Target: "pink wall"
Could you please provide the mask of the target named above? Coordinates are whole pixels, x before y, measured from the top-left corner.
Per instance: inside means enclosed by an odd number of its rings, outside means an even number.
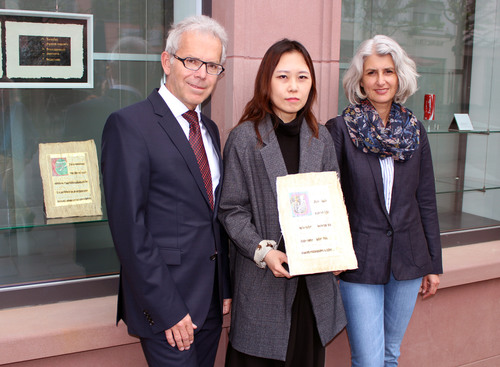
[[[114,322],[116,301],[116,296],[102,298],[0,311],[0,324],[3,328],[0,334],[0,365],[16,367],[85,367],[90,366],[147,367],[138,339],[127,336],[125,325],[121,322],[117,328]],[[444,286],[434,298],[423,301],[419,299],[407,332],[403,341],[400,365],[406,367],[493,367],[500,366],[500,292],[499,263],[497,259],[497,278],[451,286],[447,285],[449,278],[456,278],[452,270],[449,275],[443,275]],[[350,367],[350,352],[345,330],[327,346],[326,367]],[[223,367],[230,318],[226,318],[215,367]],[[477,271],[471,267],[465,271],[470,274]],[[494,248],[492,254],[499,255]],[[482,268],[477,268],[478,272],[482,274]]]
[[[225,141],[230,129],[236,124],[246,104],[252,95],[256,71],[265,52],[273,43],[285,37],[299,41],[307,48],[314,62],[318,86],[319,97],[315,110],[320,122],[325,123],[328,119],[337,115],[341,13],[341,0],[321,0],[313,1],[291,0],[233,0],[213,0],[213,17],[225,26],[229,35],[229,46],[225,72],[217,87],[212,99],[212,118],[218,123],[223,141]]]
[[[436,296],[424,301],[419,298],[402,345],[401,366],[410,367],[496,367],[500,365],[500,240],[443,249],[444,273],[441,278],[441,286]],[[147,365],[137,338],[129,336],[123,323],[115,324],[116,296],[104,297],[45,305],[0,310],[0,365],[16,367],[57,367],[61,366],[84,367],[91,366],[142,367]],[[350,352],[345,330],[327,346],[326,367],[349,367]],[[223,367],[230,320],[226,315],[215,367]]]
[[[436,366],[441,367],[500,367],[500,314],[498,310],[500,306],[500,278],[485,281],[440,289],[435,297],[427,300],[418,299],[415,310],[402,343],[399,362],[401,366],[408,367]],[[345,329],[339,336],[331,342],[327,348],[326,367],[350,367],[350,352]]]

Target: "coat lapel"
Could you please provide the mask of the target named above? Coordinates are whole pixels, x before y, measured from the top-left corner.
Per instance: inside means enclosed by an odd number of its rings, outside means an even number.
[[[258,126],[263,142],[263,146],[260,151],[272,189],[275,198],[277,201],[277,192],[276,187],[277,177],[283,176],[287,175],[287,170],[276,135],[274,131],[272,122],[269,115],[267,115],[265,121]]]
[[[269,116],[266,116],[266,120],[258,126],[262,137],[264,146],[261,149],[261,154],[272,188],[274,196],[277,200],[276,182],[278,177],[287,175],[288,173],[276,135],[273,128],[272,122]],[[320,140],[313,137],[312,133],[304,119],[301,126],[300,139],[300,152],[299,173],[314,172],[321,172],[322,158],[324,149],[324,145]]]
[[[307,124],[305,120],[301,124],[300,141],[300,152],[299,173],[314,172],[319,172],[322,170],[322,166],[324,148],[324,144],[320,140],[313,137],[312,132]]]
[[[203,180],[195,155],[184,132],[166,104],[157,91],[153,91],[148,97],[153,107],[154,111],[159,117],[158,122],[160,125],[170,138],[171,141],[178,150],[185,161],[207,204],[210,206]],[[212,132],[210,132],[212,138],[213,137]]]

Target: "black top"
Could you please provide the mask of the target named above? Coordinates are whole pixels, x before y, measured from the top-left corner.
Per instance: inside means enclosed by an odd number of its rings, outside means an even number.
[[[288,123],[284,123],[280,118],[275,115],[271,115],[272,120],[275,127],[275,132],[280,148],[287,170],[287,174],[295,174],[299,172],[300,156],[300,131],[303,119],[301,115],[298,115],[295,119]],[[282,236],[278,244],[278,249],[285,252],[284,239]],[[285,267],[288,271],[288,267],[284,264]]]
[[[275,132],[287,170],[288,174],[295,174],[299,172],[300,154],[300,131],[303,119],[302,115],[300,113],[295,119],[288,123],[284,123],[280,118],[275,115],[272,115],[273,122],[276,127]]]

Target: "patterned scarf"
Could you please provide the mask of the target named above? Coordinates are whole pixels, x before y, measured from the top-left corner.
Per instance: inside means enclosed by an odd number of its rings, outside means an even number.
[[[365,99],[359,104],[355,105],[351,104],[344,110],[342,114],[347,126],[351,139],[356,147],[363,152],[373,154],[381,158],[392,156],[395,161],[405,162],[411,158],[414,152],[418,149],[420,138],[420,129],[418,125],[416,116],[408,109],[396,103],[392,103],[388,121],[384,128],[383,122],[378,113],[369,101]]]

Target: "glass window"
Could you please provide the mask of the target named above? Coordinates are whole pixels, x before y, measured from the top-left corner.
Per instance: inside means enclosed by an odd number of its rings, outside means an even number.
[[[0,9],[11,9],[50,12],[93,14],[94,84],[93,89],[0,89],[0,136],[2,140],[0,149],[0,290],[15,286],[74,279],[83,279],[118,273],[119,263],[115,254],[105,215],[98,218],[79,217],[60,220],[48,220],[44,213],[44,203],[39,165],[38,144],[94,139],[99,157],[102,129],[109,114],[115,110],[145,98],[154,88],[158,87],[163,73],[160,64],[160,55],[164,48],[165,31],[174,19],[173,13],[174,1],[162,0],[10,0],[0,1]],[[105,213],[104,197],[101,204]]]
[[[429,132],[435,172],[439,215],[442,233],[462,233],[479,230],[477,234],[486,233],[485,229],[500,228],[500,166],[497,158],[500,154],[500,106],[497,102],[500,97],[500,46],[494,41],[500,38],[500,0],[418,0],[389,1],[385,0],[355,0],[342,2],[342,21],[340,67],[342,75],[355,51],[362,41],[377,34],[384,34],[396,39],[416,62],[419,74],[419,91],[407,101],[406,106],[416,113]],[[457,113],[469,114],[474,130],[469,132],[450,131],[450,124]],[[435,94],[435,120],[425,121],[423,111],[425,94]],[[347,100],[340,85],[339,96],[339,113],[347,104]],[[480,234],[474,240],[482,241]]]

